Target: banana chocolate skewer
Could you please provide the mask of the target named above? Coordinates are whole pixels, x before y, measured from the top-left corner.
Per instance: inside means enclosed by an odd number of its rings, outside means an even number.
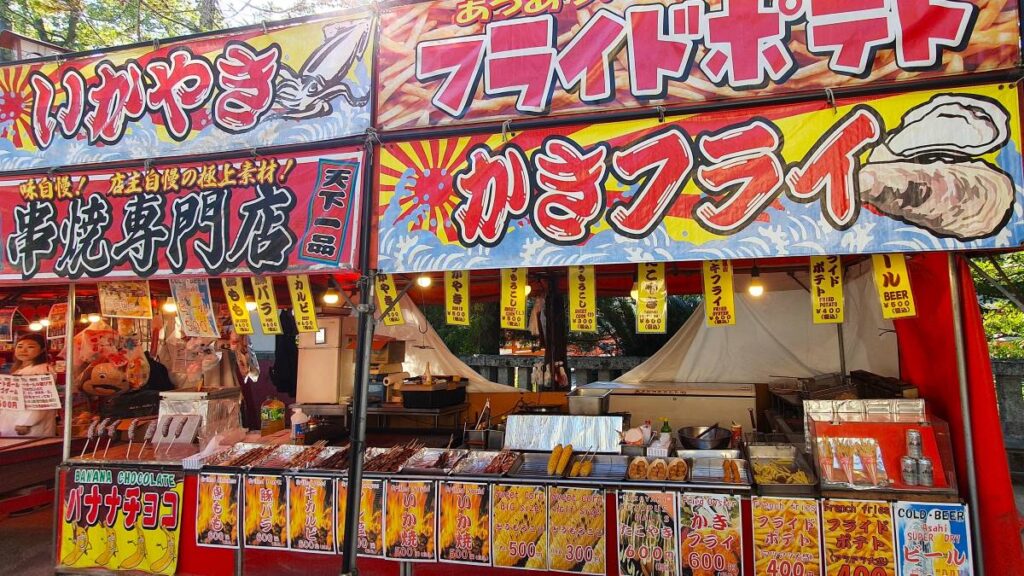
[[[122,420],[118,419],[113,421],[110,425],[107,430],[107,442],[104,451],[103,456],[104,460],[107,456],[108,451],[113,439]]]
[[[95,459],[101,437],[104,435],[109,424],[112,419],[108,417],[102,420],[98,426],[96,432],[96,442],[94,446],[92,454],[92,458]]]
[[[173,437],[168,443],[168,445],[165,451],[165,455],[168,454],[175,441],[177,441],[183,432],[184,428],[188,421],[188,417],[183,415],[177,422],[174,428]]]
[[[86,436],[87,440],[83,447],[82,451],[80,455],[80,459],[84,458],[84,456],[96,432],[96,429],[100,421],[99,417],[94,417],[91,421]]]
[[[134,438],[139,420],[139,418],[135,418],[130,421],[127,433],[129,441],[127,451],[126,453],[129,460],[130,459],[131,451]]]
[[[145,449],[147,443],[150,443],[154,437],[157,428],[156,421],[150,421],[147,425],[144,435],[144,439],[142,443],[138,454],[138,458],[140,459]]]

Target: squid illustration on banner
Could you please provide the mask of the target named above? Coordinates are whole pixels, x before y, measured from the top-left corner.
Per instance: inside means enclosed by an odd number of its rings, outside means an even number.
[[[1019,246],[1024,240],[1024,186],[1018,88],[1013,84],[990,85],[854,97],[833,101],[760,106],[747,109],[597,124],[568,125],[439,139],[384,144],[379,165],[379,268],[389,273],[627,263],[984,249]]]
[[[336,16],[194,37],[183,40],[99,51],[69,58],[0,67],[0,87],[6,96],[3,138],[5,151],[0,171],[167,157],[195,152],[214,153],[325,141],[362,133],[370,124],[370,106],[376,21],[368,10],[356,10]]]

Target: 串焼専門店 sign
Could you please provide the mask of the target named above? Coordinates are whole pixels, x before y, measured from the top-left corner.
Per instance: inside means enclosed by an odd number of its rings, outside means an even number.
[[[974,249],[1017,246],[1024,238],[1024,223],[1015,209],[1022,200],[1021,138],[1017,88],[1010,84],[980,86],[841,99],[831,105],[824,101],[631,121],[566,126],[434,140],[389,143],[382,147],[379,165],[379,268],[387,273],[645,262]]]
[[[255,27],[161,44],[120,48],[58,60],[0,66],[0,89],[5,97],[2,138],[6,141],[0,171],[179,156],[185,154],[222,152],[325,141],[361,133],[370,125],[371,64],[376,22],[366,10],[278,26]]]
[[[889,82],[1016,68],[1020,57],[1018,3],[975,0],[864,0],[849,3],[824,0],[661,0],[649,3],[582,0],[435,0],[385,8],[381,17],[381,40],[378,61],[380,84],[377,124],[384,129],[403,129],[466,122],[492,121],[526,115],[571,113],[660,105],[665,106],[870,83]]]
[[[96,170],[0,179],[0,244],[3,253],[0,281],[117,276],[164,277],[186,274],[217,275],[237,271],[256,275],[353,268],[355,260],[355,233],[358,227],[363,155],[361,148],[341,148],[315,152],[248,156],[223,160],[111,170]]]

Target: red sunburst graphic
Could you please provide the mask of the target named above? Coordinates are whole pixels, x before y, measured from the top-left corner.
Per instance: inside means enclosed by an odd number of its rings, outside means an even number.
[[[396,220],[409,220],[409,230],[421,230],[428,231],[445,241],[456,238],[456,232],[452,224],[451,215],[460,200],[452,186],[458,165],[464,158],[464,152],[474,145],[484,141],[484,136],[466,140],[420,141],[395,145],[388,150],[394,155],[396,163],[407,168],[403,173],[383,165],[381,171],[397,180],[394,186],[381,185],[385,189],[390,188],[397,196],[401,212]]]
[[[12,142],[16,148],[27,147],[31,143],[27,141],[30,128],[30,87],[27,79],[30,71],[27,67],[16,66],[0,69],[0,136]]]

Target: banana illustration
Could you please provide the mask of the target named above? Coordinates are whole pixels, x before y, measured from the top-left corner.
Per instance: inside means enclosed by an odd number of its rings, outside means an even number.
[[[145,536],[141,530],[137,530],[137,535],[134,541],[135,547],[135,552],[123,561],[121,563],[118,567],[119,570],[129,570],[134,569],[139,566],[146,557],[146,551]]]
[[[95,558],[94,562],[100,566],[107,566],[110,562],[117,554],[118,549],[116,535],[116,531],[109,527],[105,527],[105,547],[103,552]]]
[[[73,526],[73,540],[74,548],[61,560],[61,564],[65,566],[73,566],[91,547],[88,538],[87,530],[76,525]]]
[[[149,570],[153,573],[161,573],[173,563],[175,562],[177,554],[177,544],[174,533],[162,527],[166,541],[165,548],[165,553],[159,558],[151,563]]]

